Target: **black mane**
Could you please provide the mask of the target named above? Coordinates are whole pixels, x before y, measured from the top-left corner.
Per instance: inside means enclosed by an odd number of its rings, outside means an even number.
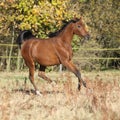
[[[61,27],[61,29],[54,32],[50,32],[48,35],[48,37],[54,37],[58,35],[62,30],[63,32],[63,30],[68,24],[73,23],[75,23],[80,20],[78,19],[74,20],[67,21],[65,20],[62,21],[64,25]]]

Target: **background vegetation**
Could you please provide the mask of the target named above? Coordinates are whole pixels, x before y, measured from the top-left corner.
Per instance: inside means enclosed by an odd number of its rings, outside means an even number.
[[[37,37],[46,38],[50,32],[52,32],[58,29],[63,25],[62,21],[71,19],[75,16],[73,15],[79,16],[77,17],[83,16],[87,26],[91,34],[91,40],[82,44],[83,43],[82,39],[75,36],[72,44],[74,49],[75,55],[76,58],[85,57],[102,57],[109,58],[111,57],[120,58],[120,50],[99,51],[85,51],[80,49],[83,48],[105,48],[120,48],[120,20],[120,9],[119,4],[120,6],[120,1],[118,0],[34,0],[36,1],[30,0],[1,0],[0,3],[0,43],[4,43],[15,44],[16,42],[16,38],[21,30],[27,29],[31,29],[33,32]],[[24,65],[22,61],[23,60],[19,58],[20,52],[19,52],[17,47],[15,46],[3,46],[3,44],[0,48],[0,56],[2,56],[0,59],[0,64],[1,64],[0,68],[1,70],[6,69],[8,70],[13,69],[19,69],[17,70],[24,68]],[[120,59],[116,59],[94,60],[89,59],[85,60],[75,59],[75,62],[79,65],[84,69],[90,70],[95,69],[108,69],[115,68],[119,69],[120,67]],[[12,58],[11,56],[18,56],[17,58]],[[7,59],[6,56],[9,56]]]

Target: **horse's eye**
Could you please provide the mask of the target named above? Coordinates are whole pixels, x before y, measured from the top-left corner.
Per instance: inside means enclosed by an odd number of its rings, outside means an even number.
[[[78,26],[79,29],[81,26]]]

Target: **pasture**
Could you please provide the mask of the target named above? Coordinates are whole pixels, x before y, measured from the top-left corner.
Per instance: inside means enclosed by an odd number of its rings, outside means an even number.
[[[42,94],[42,97],[34,94],[33,87],[28,78],[28,72],[0,72],[0,119],[3,120],[120,120],[120,72],[118,71],[114,71],[92,72],[86,72],[82,71],[82,76],[87,83],[87,89],[82,86],[81,91],[77,91],[77,79],[72,73],[68,72],[63,72],[59,73],[53,72],[47,73],[47,77],[48,75],[53,81],[57,81],[57,85],[53,83],[49,84],[37,76],[37,72],[36,70],[35,77],[35,82],[37,85],[39,89]]]

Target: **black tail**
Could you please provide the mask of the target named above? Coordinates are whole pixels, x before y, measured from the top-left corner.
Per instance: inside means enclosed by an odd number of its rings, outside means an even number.
[[[21,43],[22,45],[23,41],[28,40],[31,38],[35,37],[34,36],[30,30],[25,30],[21,32],[20,32],[19,36],[17,38],[17,43],[21,49]]]

